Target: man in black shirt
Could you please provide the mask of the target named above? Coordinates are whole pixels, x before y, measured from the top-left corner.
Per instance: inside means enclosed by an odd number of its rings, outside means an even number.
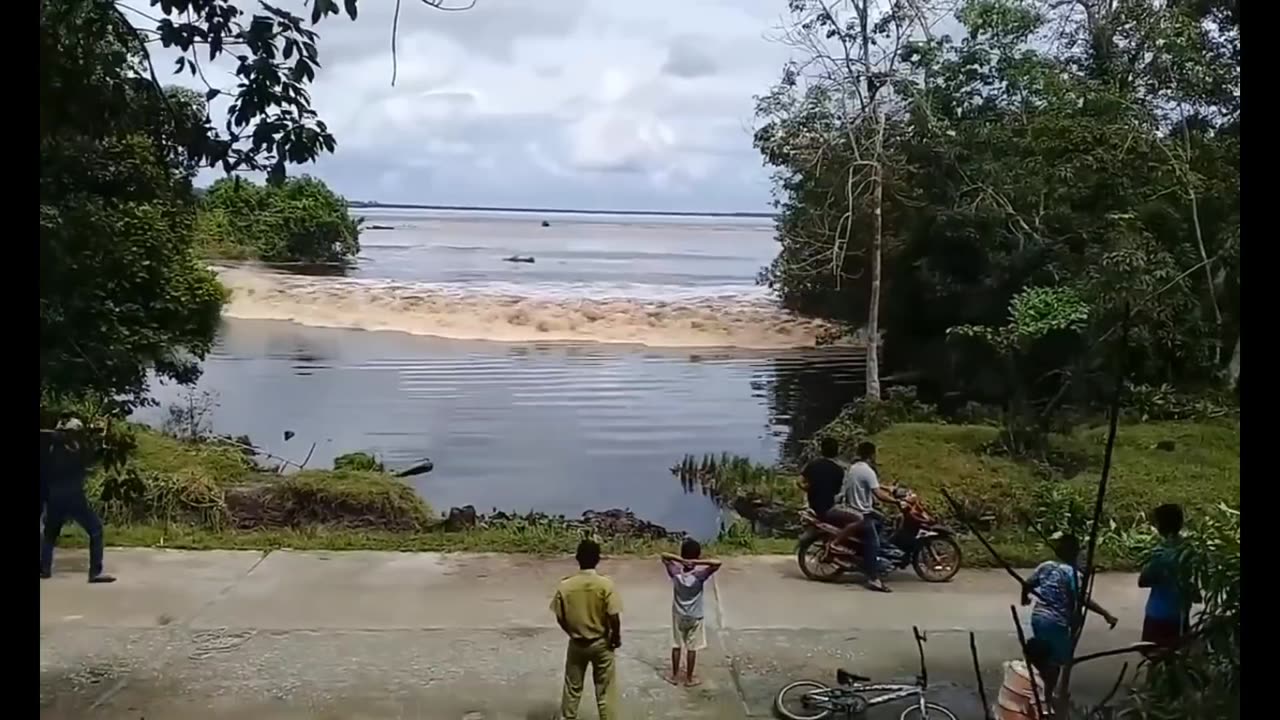
[[[51,578],[54,547],[66,521],[70,520],[81,526],[89,537],[89,583],[110,583],[116,581],[114,577],[103,572],[104,537],[102,523],[90,505],[84,487],[91,459],[91,451],[83,436],[83,425],[78,419],[70,419],[62,424],[46,442],[42,442],[41,472],[42,492],[47,494],[45,501],[45,518],[41,550],[41,578]]]
[[[834,460],[838,456],[839,446],[835,438],[823,437],[820,444],[821,457],[808,463],[802,470],[802,483],[806,493],[809,507],[819,519],[838,528],[847,529],[861,520],[861,515],[846,508],[836,506],[836,496],[842,491],[846,469]],[[842,533],[838,542],[842,542],[845,538],[846,533]]]

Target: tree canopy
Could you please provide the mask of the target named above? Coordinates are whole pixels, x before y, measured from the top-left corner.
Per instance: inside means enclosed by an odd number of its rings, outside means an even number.
[[[1074,397],[1088,399],[1099,343],[1113,337],[1126,307],[1132,312],[1128,365],[1136,382],[1203,387],[1216,383],[1239,349],[1239,98],[1237,5],[1222,1],[1033,3],[1025,0],[965,0],[955,13],[965,32],[961,40],[921,32],[900,47],[893,71],[872,78],[885,86],[884,315],[885,357],[891,372],[915,371],[943,390],[964,386],[1002,401],[1011,395],[1010,382],[1035,383],[1039,402],[1047,402],[1068,384]],[[846,87],[814,72],[813,50],[784,69],[782,81],[758,100],[757,146],[775,171],[780,255],[762,276],[789,308],[863,327],[868,311],[867,253],[873,212],[866,201],[846,196],[851,178],[857,179],[858,136],[848,132]],[[1084,303],[1078,342],[1042,356],[1019,378],[1010,378],[1003,364],[990,362],[991,343],[958,342],[954,327],[1005,328],[1015,299],[1033,288],[1061,288]],[[887,45],[888,29],[921,6],[884,7],[871,41]],[[830,7],[819,0],[793,0],[798,23],[818,23]]]
[[[311,108],[307,89],[319,64],[316,36],[303,19],[263,2],[252,16],[230,0],[163,0],[150,27],[135,27],[127,13],[142,13],[109,0],[41,0],[40,55],[40,336],[42,397],[49,401],[95,397],[121,400],[126,407],[144,401],[148,369],[167,380],[193,381],[215,335],[224,290],[194,254],[196,205],[191,183],[199,168],[210,166],[229,171],[264,171],[272,183],[283,183],[286,165],[308,162],[335,147],[335,140]],[[147,50],[155,44],[181,50],[176,69],[200,76],[202,59],[234,54],[237,81],[222,128],[213,126],[206,103],[224,92],[211,87],[205,94],[162,86]],[[350,229],[329,217],[313,236],[342,253],[355,241]],[[303,181],[281,192],[298,203],[321,202],[315,184]],[[312,2],[312,22],[340,10],[332,0]],[[346,14],[356,16],[356,0],[345,0]]]
[[[196,229],[198,247],[210,253],[247,257],[272,262],[336,263],[353,259],[359,249],[357,221],[351,217],[345,200],[331,190],[320,179],[304,176],[273,184],[259,185],[239,177],[219,179],[199,199]]]

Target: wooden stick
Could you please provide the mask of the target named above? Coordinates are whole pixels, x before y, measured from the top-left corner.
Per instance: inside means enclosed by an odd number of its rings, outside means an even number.
[[[950,504],[957,517],[970,533],[979,541],[998,564],[1029,593],[1040,600],[1045,599],[1033,589],[1028,587],[1027,581],[1020,575],[1012,567],[994,548],[979,531],[964,519],[962,510],[957,502],[944,487],[940,492],[945,500]]]
[[[1142,652],[1160,647],[1154,643],[1146,642],[1139,642],[1128,646],[1088,654],[1072,659],[1071,664],[1076,665],[1089,661],[1105,657],[1135,652]]]
[[[1122,666],[1116,680],[1109,692],[1097,706],[1098,709],[1105,708],[1116,694],[1126,675],[1129,665],[1126,661]]]
[[[1074,602],[1071,630],[1071,651],[1073,658],[1078,647],[1087,615],[1087,607],[1092,598],[1096,576],[1095,565],[1097,544],[1101,531],[1101,522],[1112,464],[1118,429],[1118,421],[1121,410],[1126,373],[1124,351],[1127,347],[1132,316],[1130,308],[1126,302],[1120,343],[1121,349],[1109,411],[1108,435],[1104,453],[1103,464],[1098,483],[1084,569],[1085,586],[1077,590],[1082,590],[1080,602]],[[1060,683],[1059,701],[1064,714],[1070,710],[1070,686],[1073,665],[1069,663],[1063,668]],[[1077,569],[1077,560],[1073,558],[1071,564],[1078,583],[1081,576]]]
[[[306,466],[307,463],[311,457],[318,443],[313,442],[306,456],[303,461],[299,467],[300,469]]]
[[[278,460],[284,464],[291,465],[300,469],[302,466],[286,458],[273,454],[258,447],[240,442],[234,439],[225,437],[217,437],[216,441],[228,444],[252,451],[256,454],[272,459]]]
[[[994,720],[986,693],[985,684],[982,676],[977,649],[975,632],[969,631],[969,642],[970,648],[980,701],[982,702],[984,720]]]
[[[1010,608],[1024,662],[1028,670],[1028,674],[1032,688],[1033,697],[1038,719],[1045,718],[1039,688],[1036,679],[1037,670],[1026,657],[1026,637],[1018,615],[1016,606],[1011,605]]]

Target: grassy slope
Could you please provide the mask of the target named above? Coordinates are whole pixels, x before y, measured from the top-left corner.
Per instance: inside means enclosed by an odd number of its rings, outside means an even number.
[[[1125,518],[1148,512],[1162,502],[1181,502],[1191,513],[1224,501],[1238,505],[1240,496],[1239,453],[1240,436],[1238,425],[1167,422],[1120,426],[1107,498],[1107,512]],[[988,427],[917,424],[901,424],[876,435],[880,463],[889,482],[900,482],[929,497],[945,486],[956,495],[981,500],[997,509],[1026,508],[1036,479],[1029,467],[1004,458],[982,455],[981,446],[997,437],[997,430]],[[1057,446],[1084,454],[1088,468],[1066,482],[1091,498],[1101,471],[1107,428],[1102,426],[1079,430],[1069,437],[1058,438]],[[1158,441],[1173,440],[1176,448],[1171,452],[1154,449]]]
[[[944,486],[955,496],[973,501],[998,514],[997,526],[990,534],[994,546],[1014,565],[1028,566],[1048,558],[1042,540],[1019,526],[1018,513],[1031,514],[1033,489],[1042,483],[1026,465],[980,453],[981,446],[995,438],[998,431],[990,427],[917,424],[898,424],[875,437],[887,480],[913,488],[935,509],[946,507],[938,492]],[[1240,505],[1239,425],[1164,422],[1120,426],[1104,510],[1122,525],[1133,524],[1162,502],[1182,503],[1191,519],[1220,503]],[[1087,468],[1065,482],[1091,509],[1105,451],[1106,426],[1079,429],[1070,436],[1057,438],[1057,447],[1082,454],[1087,460]],[[992,560],[976,540],[965,539],[966,563],[973,566],[990,565]],[[1132,568],[1132,560],[1102,548],[1098,565],[1112,569]],[[1168,439],[1176,443],[1173,452],[1154,449],[1157,443]]]
[[[886,480],[918,490],[935,509],[943,504],[938,491],[945,486],[956,495],[998,510],[1003,516],[992,534],[996,546],[1016,565],[1031,564],[1045,558],[1040,541],[1014,525],[1015,510],[1028,508],[1037,480],[1028,466],[979,452],[998,432],[991,427],[900,423],[876,436]],[[1108,499],[1108,513],[1127,518],[1148,511],[1161,502],[1181,502],[1191,514],[1221,502],[1239,504],[1239,426],[1230,424],[1154,423],[1121,427]],[[391,532],[336,528],[240,531],[207,529],[150,520],[108,525],[108,541],[117,545],[211,548],[381,549],[392,550],[477,551],[555,554],[571,552],[578,535],[554,526],[529,525],[450,533],[438,531]],[[379,507],[396,517],[424,517],[432,511],[401,483],[380,475],[311,471],[284,480],[282,497],[296,503],[327,502]],[[149,470],[177,474],[197,474],[226,488],[246,480],[246,466],[233,451],[188,446],[149,432],[140,434],[136,463]],[[1101,463],[1106,427],[1086,428],[1058,441],[1059,446],[1084,454],[1090,467],[1066,483],[1091,496]],[[794,541],[736,535],[713,543],[707,550],[719,554],[792,552]],[[780,474],[767,481],[742,479],[756,489],[787,502],[801,501],[792,476]],[[653,542],[612,539],[605,549],[612,553],[649,553],[667,549]],[[966,563],[974,567],[991,563],[977,543],[965,540]],[[1154,449],[1157,442],[1172,439],[1176,450],[1169,452]],[[1124,560],[1103,557],[1103,566],[1125,567]]]

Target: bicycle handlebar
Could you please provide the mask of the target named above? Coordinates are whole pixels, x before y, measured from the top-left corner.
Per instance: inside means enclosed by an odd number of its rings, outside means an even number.
[[[921,687],[927,687],[928,683],[928,677],[923,646],[927,640],[927,636],[921,632],[917,626],[913,626],[913,634],[917,645],[920,662],[920,667],[921,671],[918,677]]]

